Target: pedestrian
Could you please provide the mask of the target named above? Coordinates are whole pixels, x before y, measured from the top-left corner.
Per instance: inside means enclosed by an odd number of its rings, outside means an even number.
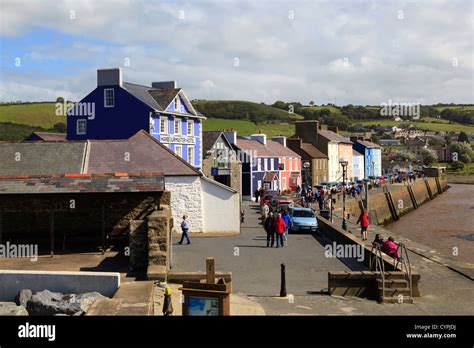
[[[389,237],[384,243],[382,247],[382,251],[393,258],[399,260],[400,258],[400,256],[398,252],[398,246],[394,241],[393,237]]]
[[[367,209],[363,209],[357,221],[357,223],[360,223],[361,229],[361,233],[362,239],[363,241],[367,240],[368,236],[369,217],[368,216]]]
[[[297,184],[296,191],[296,197],[300,197],[301,191],[301,187],[298,185]]]
[[[284,234],[284,240],[286,244],[287,247],[288,245],[288,236],[289,230],[291,227],[293,223],[293,222],[292,218],[287,209],[285,209],[282,215],[282,217],[284,221],[286,226]]]
[[[323,211],[324,200],[325,200],[323,195],[319,195],[318,201],[319,207],[320,212],[322,209]]]
[[[273,212],[270,212],[267,217],[264,223],[264,227],[267,234],[267,247],[271,246],[272,248],[273,247],[275,240],[275,232],[273,224],[274,224],[274,216]]]
[[[244,223],[245,217],[245,209],[242,209],[241,212],[241,223]]]
[[[269,207],[267,203],[264,203],[261,208],[261,217],[263,222],[265,222],[266,219],[268,215],[270,210]]]
[[[382,234],[377,233],[373,242],[372,243],[374,247],[382,248],[384,241],[381,235]]]
[[[283,247],[284,246],[284,242],[283,235],[286,229],[286,227],[285,223],[283,219],[279,213],[277,213],[276,217],[273,224],[276,236],[276,247],[278,248],[279,246]]]
[[[255,197],[255,202],[258,203],[259,201],[259,196],[260,192],[257,188],[254,193]]]
[[[184,239],[185,237],[187,241],[187,244],[191,244],[188,234],[189,228],[189,223],[187,219],[187,216],[184,214],[182,218],[183,220],[181,224],[182,234],[181,240],[180,240],[179,244],[182,244]]]

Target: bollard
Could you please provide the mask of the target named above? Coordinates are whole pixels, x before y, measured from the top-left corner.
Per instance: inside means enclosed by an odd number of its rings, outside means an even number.
[[[173,309],[171,295],[171,290],[168,286],[167,288],[166,286],[164,296],[163,309],[162,311],[164,316],[171,316],[173,312]]]
[[[281,266],[281,282],[280,297],[285,297],[287,296],[286,285],[286,279],[285,264],[282,263]]]

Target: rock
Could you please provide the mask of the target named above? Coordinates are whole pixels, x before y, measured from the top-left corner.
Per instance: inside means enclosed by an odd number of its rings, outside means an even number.
[[[81,312],[86,312],[95,301],[99,298],[106,298],[99,293],[95,292],[81,294],[77,295],[73,294],[64,294],[52,292],[45,290],[34,294],[27,303],[27,310],[30,315],[56,315],[60,314],[71,315],[81,315]]]
[[[29,289],[22,289],[17,295],[15,298],[15,301],[17,305],[20,305],[26,307],[28,301],[31,299],[32,295],[32,291]]]
[[[17,306],[17,304],[13,302],[0,302],[0,316],[28,316],[28,312],[24,306]]]

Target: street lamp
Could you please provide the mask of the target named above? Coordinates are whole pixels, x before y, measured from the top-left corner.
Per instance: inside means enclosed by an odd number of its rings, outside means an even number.
[[[305,181],[308,186],[308,174],[309,172],[310,162],[306,161],[303,163],[303,167],[305,171]]]
[[[348,161],[341,159],[339,162],[342,167],[343,171],[343,215],[342,228],[345,230],[347,230],[346,214],[346,208],[345,204],[346,200],[346,191],[345,186],[346,176],[346,172],[348,164]]]

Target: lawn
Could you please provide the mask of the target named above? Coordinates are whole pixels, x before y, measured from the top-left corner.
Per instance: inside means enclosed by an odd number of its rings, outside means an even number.
[[[52,103],[39,103],[15,105],[4,104],[0,105],[0,122],[9,122],[48,129],[58,123],[66,123],[66,116],[56,116],[55,111],[55,103],[51,102]]]
[[[411,124],[417,128],[427,131],[451,131],[458,132],[463,131],[467,133],[474,133],[474,126],[464,125],[455,123],[449,124],[449,122],[442,122],[447,120],[431,119],[431,122],[422,122],[418,121],[406,122],[397,122],[393,120],[384,120],[358,121],[354,121],[353,124],[362,124],[368,126],[376,125],[385,126],[399,126],[402,124]]]
[[[260,131],[265,134],[269,136],[274,136],[279,135],[290,136],[294,134],[294,125],[290,124],[286,125],[280,124],[258,123],[256,126],[253,122],[242,120],[234,120],[214,118],[209,118],[203,122],[203,126],[205,131],[217,130],[221,130],[232,129],[238,132],[238,135],[249,135],[257,133]]]
[[[340,109],[332,106],[306,106],[308,107],[304,107],[304,109],[313,110],[318,110],[327,109],[332,113],[330,114],[336,115],[340,115],[341,113]]]
[[[462,176],[469,176],[474,175],[474,163],[465,164],[464,168],[461,170],[456,171],[452,169],[452,163],[435,163],[434,166],[437,166],[446,167],[448,176],[449,175]]]

